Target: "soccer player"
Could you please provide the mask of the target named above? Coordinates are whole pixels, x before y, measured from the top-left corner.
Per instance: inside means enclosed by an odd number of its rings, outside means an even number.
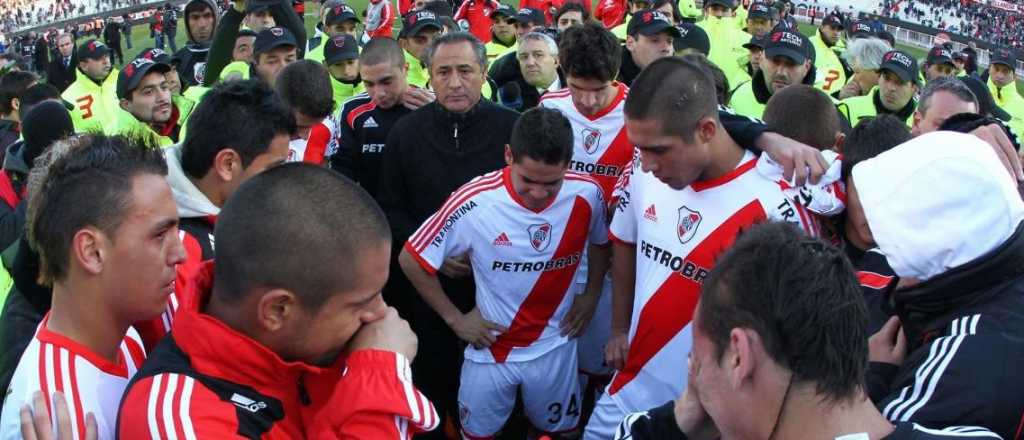
[[[118,102],[116,90],[117,75],[111,75],[112,68],[107,46],[96,40],[88,40],[77,49],[78,68],[79,72],[76,80],[62,93],[61,98],[75,106],[71,113],[76,132],[101,131],[113,122],[118,108]]]
[[[136,58],[122,68],[118,75],[117,88],[120,110],[116,113],[117,117],[111,127],[106,128],[107,133],[113,135],[117,134],[140,137],[163,148],[178,143],[180,133],[184,126],[179,109],[172,100],[166,75],[173,73],[177,74],[170,65],[145,58]]]
[[[59,390],[66,395],[74,419],[72,438],[84,437],[86,414],[94,414],[100,439],[114,439],[118,404],[131,377],[135,375],[146,356],[142,343],[132,324],[159,316],[174,288],[175,265],[183,261],[185,253],[178,235],[178,220],[170,188],[165,180],[167,168],[160,151],[116,137],[89,135],[73,141],[66,155],[52,164],[48,176],[32,198],[27,238],[40,253],[40,274],[44,282],[53,285],[52,306],[20,360],[8,390],[0,419],[0,437],[18,439],[19,411],[39,391],[47,400],[46,412],[52,409],[51,393]]]
[[[380,166],[388,133],[398,120],[415,109],[434,100],[433,93],[407,83],[408,65],[403,55],[403,50],[396,41],[389,39],[373,39],[363,49],[358,63],[361,79],[367,91],[346,101],[339,113],[338,122],[339,126],[337,151],[329,151],[331,168],[342,173],[361,185],[376,200]]]
[[[325,164],[327,152],[337,150],[336,141],[337,124],[332,115],[334,108],[334,101],[331,92],[330,73],[321,63],[306,59],[297,61],[284,68],[278,76],[275,89],[294,116],[297,128],[290,143],[288,161],[299,161],[319,165]]]
[[[743,148],[724,131],[718,116],[715,89],[709,72],[697,64],[668,57],[654,62],[637,78],[624,106],[626,130],[640,153],[618,187],[619,199],[611,226],[613,246],[613,288],[612,333],[606,349],[607,363],[619,370],[596,406],[585,433],[585,439],[609,439],[625,415],[677,397],[686,385],[681,369],[689,352],[690,323],[701,285],[719,252],[730,245],[740,230],[762,221],[782,221],[799,225],[810,234],[816,231],[817,222],[809,212],[783,192],[784,184],[763,175],[756,156]]]
[[[526,111],[517,122],[505,152],[507,168],[480,176],[453,193],[444,206],[411,236],[399,260],[406,275],[423,297],[461,339],[467,343],[459,388],[459,403],[463,434],[467,438],[488,438],[499,432],[512,412],[518,389],[522,392],[525,413],[535,429],[552,434],[577,428],[582,403],[578,388],[576,337],[581,334],[593,314],[608,265],[607,235],[604,196],[596,180],[567,170],[573,153],[573,131],[569,121],[556,110],[539,108]],[[447,258],[468,253],[477,285],[476,307],[465,315],[448,298],[435,274]],[[579,289],[574,281],[581,261],[588,256],[591,265],[586,289]]]

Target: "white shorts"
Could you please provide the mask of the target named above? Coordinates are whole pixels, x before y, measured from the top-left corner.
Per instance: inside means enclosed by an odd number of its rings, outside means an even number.
[[[523,362],[481,363],[465,360],[462,367],[458,398],[463,437],[467,439],[488,439],[498,433],[507,421],[515,404],[517,391],[521,388],[525,413],[535,428],[548,433],[554,433],[573,430],[577,427],[582,406],[578,383],[576,342],[572,340],[535,359]]]
[[[615,371],[605,364],[604,348],[610,336],[612,300],[611,285],[610,277],[605,277],[602,292],[593,316],[586,330],[578,339],[579,368],[582,373],[592,376],[611,376]],[[585,284],[578,284],[579,289],[585,289]]]
[[[613,439],[617,429],[621,423],[629,413],[623,411],[606,391],[597,401],[593,412],[584,431],[583,440],[609,440]]]

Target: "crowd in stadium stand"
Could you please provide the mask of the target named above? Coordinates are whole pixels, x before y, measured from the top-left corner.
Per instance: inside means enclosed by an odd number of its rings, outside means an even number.
[[[883,15],[894,18],[987,41],[999,45],[1017,48],[1024,47],[1024,27],[1020,26],[1023,17],[1020,12],[996,7],[987,3],[971,0],[882,0],[879,9]],[[1005,2],[1017,6],[1020,2]]]

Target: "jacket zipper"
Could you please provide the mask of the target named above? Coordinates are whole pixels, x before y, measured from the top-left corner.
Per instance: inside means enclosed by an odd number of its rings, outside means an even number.
[[[460,152],[460,144],[458,136],[459,127],[458,126],[458,122],[454,123],[454,133],[453,135],[455,143],[455,149]]]

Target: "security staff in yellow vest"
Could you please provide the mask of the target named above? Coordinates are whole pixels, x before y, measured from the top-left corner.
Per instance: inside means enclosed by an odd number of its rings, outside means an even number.
[[[326,38],[321,38],[320,44],[306,53],[305,58],[323,63],[325,58],[324,49],[329,39],[336,36],[347,34],[358,39],[357,30],[357,26],[360,22],[354,10],[346,4],[333,6],[325,15],[323,28]]]
[[[739,84],[747,79],[742,67],[748,52],[742,46],[749,41],[750,35],[743,31],[736,25],[733,11],[736,7],[735,0],[707,0],[704,4],[705,18],[697,24],[706,32],[712,44],[708,59],[722,70],[731,84]]]
[[[743,45],[744,48],[748,50],[749,58],[748,56],[747,62],[743,67],[745,72],[752,78],[760,68],[760,66],[764,59],[764,50],[767,39],[767,35],[762,37],[752,36],[749,42]],[[734,86],[735,88],[739,86]]]
[[[365,91],[359,72],[359,49],[356,39],[348,34],[341,34],[328,39],[324,49],[325,59],[324,63],[330,74],[333,96],[336,109],[340,109],[345,101],[355,95]]]
[[[815,65],[818,75],[815,82],[815,86],[827,94],[831,94],[837,92],[845,85],[847,80],[846,67],[834,49],[841,40],[841,36],[844,29],[842,17],[834,14],[830,14],[824,18],[818,32],[810,38],[816,53]]]
[[[116,93],[116,75],[111,75],[112,69],[108,47],[95,39],[90,39],[81,45],[77,50],[78,67],[75,81],[61,94],[61,98],[72,105],[71,115],[76,132],[101,131],[114,122],[118,105]]]
[[[429,79],[429,73],[424,62],[428,48],[434,40],[443,33],[443,25],[435,13],[427,10],[412,11],[403,17],[403,26],[399,34],[399,42],[404,51],[406,61],[408,65],[408,83],[426,89]]]
[[[897,49],[885,54],[879,69],[880,73],[877,87],[871,90],[867,95],[848,98],[842,101],[839,108],[854,127],[863,118],[875,116],[879,114],[891,114],[907,122],[908,126],[912,126],[913,122],[912,118],[917,104],[914,98],[919,88],[919,72],[917,61],[910,55]]]
[[[951,50],[942,46],[934,46],[928,53],[924,64],[922,70],[926,83],[929,83],[934,80],[941,77],[953,77],[956,73],[956,66],[953,60],[953,54]]]
[[[1013,53],[1007,49],[1001,48],[990,52],[990,57],[988,87],[997,105],[1011,115],[1010,125],[1016,134],[1024,134],[1024,101],[1017,89],[1015,72],[1017,60]]]
[[[731,101],[732,108],[739,114],[750,117],[761,118],[768,101],[773,94],[791,85],[798,84],[814,85],[815,73],[813,62],[813,49],[807,38],[797,32],[777,31],[770,34],[765,44],[764,57],[760,65],[761,69],[757,71],[752,79],[738,87],[734,92]]]
[[[135,58],[119,72],[117,82],[117,93],[119,104],[118,116],[112,127],[107,129],[107,134],[140,137],[164,148],[178,143],[182,125],[179,109],[174,105],[165,75],[173,68],[169,65],[146,58]]]
[[[516,12],[512,7],[504,4],[499,4],[498,8],[493,11],[490,16],[492,23],[491,32],[492,36],[491,41],[486,44],[487,55],[489,63],[494,61],[499,57],[505,54],[515,52],[517,47]]]

